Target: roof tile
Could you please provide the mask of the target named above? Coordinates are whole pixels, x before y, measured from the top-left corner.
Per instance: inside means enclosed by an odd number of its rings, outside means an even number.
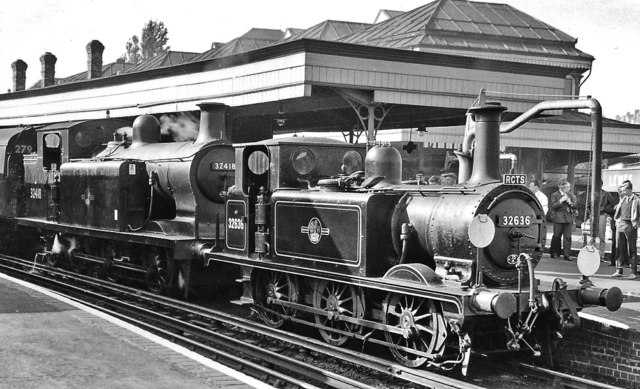
[[[575,48],[575,38],[508,5],[460,0],[439,0],[417,8],[339,39],[342,42],[413,50],[452,49],[454,55],[457,48],[471,48],[492,53],[510,53],[535,56],[542,54],[560,56],[561,60],[574,59],[583,61],[576,65],[584,67],[586,62],[592,61],[593,57]]]

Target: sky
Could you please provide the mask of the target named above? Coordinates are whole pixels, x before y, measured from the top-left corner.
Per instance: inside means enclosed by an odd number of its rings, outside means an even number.
[[[125,44],[132,35],[140,36],[143,25],[151,19],[163,22],[168,31],[169,45],[172,50],[199,52],[207,51],[213,42],[227,42],[255,27],[276,29],[307,28],[326,20],[337,20],[372,23],[380,9],[408,11],[431,2],[427,0],[374,0],[360,1],[326,0],[319,1],[279,0],[262,1],[250,0],[221,1],[201,0],[160,1],[156,0],[24,0],[18,1],[6,0],[0,8],[0,89],[3,93],[12,88],[11,63],[20,58],[27,63],[27,87],[40,80],[40,56],[49,51],[57,57],[56,77],[66,77],[86,70],[86,44],[93,39],[101,41],[105,47],[103,63],[113,62],[125,52]],[[578,39],[577,48],[595,57],[592,72],[582,85],[581,94],[593,96],[602,104],[604,115],[612,118],[640,108],[640,98],[635,92],[640,90],[640,78],[636,73],[640,59],[640,0],[484,0],[488,2],[508,4]]]

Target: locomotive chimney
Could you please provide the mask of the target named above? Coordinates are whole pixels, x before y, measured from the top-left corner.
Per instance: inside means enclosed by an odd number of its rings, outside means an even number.
[[[55,65],[58,59],[54,55],[49,52],[45,52],[40,58],[41,66],[42,87],[51,86],[55,84]]]
[[[501,177],[499,168],[500,146],[500,125],[502,112],[507,109],[498,103],[488,103],[479,107],[473,107],[469,109],[475,123],[475,146],[473,158],[473,169],[467,185],[479,185],[491,182],[500,181]]]
[[[14,62],[11,65],[13,72],[13,91],[16,92],[25,90],[26,84],[26,71],[28,66],[23,60],[19,59]]]
[[[86,45],[87,56],[87,67],[88,65],[87,79],[91,79],[100,78],[102,74],[103,54],[104,46],[99,40],[93,40]]]
[[[224,141],[228,141],[225,117],[227,106],[221,103],[202,103],[197,105],[201,110],[200,125],[197,140],[193,143],[202,144],[219,139]]]

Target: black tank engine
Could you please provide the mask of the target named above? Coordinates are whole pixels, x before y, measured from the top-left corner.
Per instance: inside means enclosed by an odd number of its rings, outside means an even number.
[[[204,255],[209,260],[243,265],[245,290],[243,301],[255,303],[264,322],[277,327],[290,323],[312,323],[326,341],[338,346],[350,339],[386,344],[398,361],[408,366],[428,365],[449,368],[467,362],[473,338],[493,337],[492,330],[501,334],[504,349],[515,350],[523,346],[535,353],[550,342],[547,335],[575,325],[582,306],[605,305],[615,311],[621,304],[620,289],[596,289],[590,282],[572,290],[560,279],[548,290],[541,289],[534,270],[540,259],[545,237],[544,213],[534,195],[525,186],[502,184],[499,169],[499,136],[501,105],[489,105],[470,109],[475,121],[475,148],[471,157],[461,163],[469,172],[458,185],[448,187],[404,184],[401,180],[402,157],[395,148],[377,144],[365,154],[362,147],[313,138],[290,138],[236,146],[236,181],[226,200],[226,248]],[[357,167],[345,170],[345,160]]]

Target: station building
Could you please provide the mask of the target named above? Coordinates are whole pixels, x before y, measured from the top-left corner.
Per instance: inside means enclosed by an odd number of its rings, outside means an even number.
[[[109,117],[131,118],[144,113],[174,118],[197,116],[197,103],[214,101],[230,105],[226,131],[240,141],[251,134],[339,132],[349,141],[393,140],[403,152],[405,179],[422,170],[427,176],[449,168],[454,150],[460,147],[466,122],[465,111],[483,95],[509,108],[504,118],[507,122],[542,101],[578,98],[581,84],[590,74],[594,57],[576,48],[577,39],[509,5],[460,0],[437,0],[406,12],[381,10],[372,24],[327,20],[305,29],[291,28],[284,31],[255,28],[227,43],[213,43],[210,50],[201,53],[169,52],[139,64],[118,63],[102,64],[103,44],[92,40],[87,46],[87,70],[65,78],[55,78],[55,54],[45,53],[41,58],[42,78],[27,89],[25,77],[27,64],[20,59],[13,63],[14,91],[0,95],[0,128]],[[589,160],[591,133],[589,116],[576,110],[553,111],[502,138],[501,148],[518,160],[516,170],[539,178],[549,173],[566,174],[572,182],[576,178],[576,166]],[[638,152],[640,126],[606,119],[604,123],[603,158],[613,158]]]

